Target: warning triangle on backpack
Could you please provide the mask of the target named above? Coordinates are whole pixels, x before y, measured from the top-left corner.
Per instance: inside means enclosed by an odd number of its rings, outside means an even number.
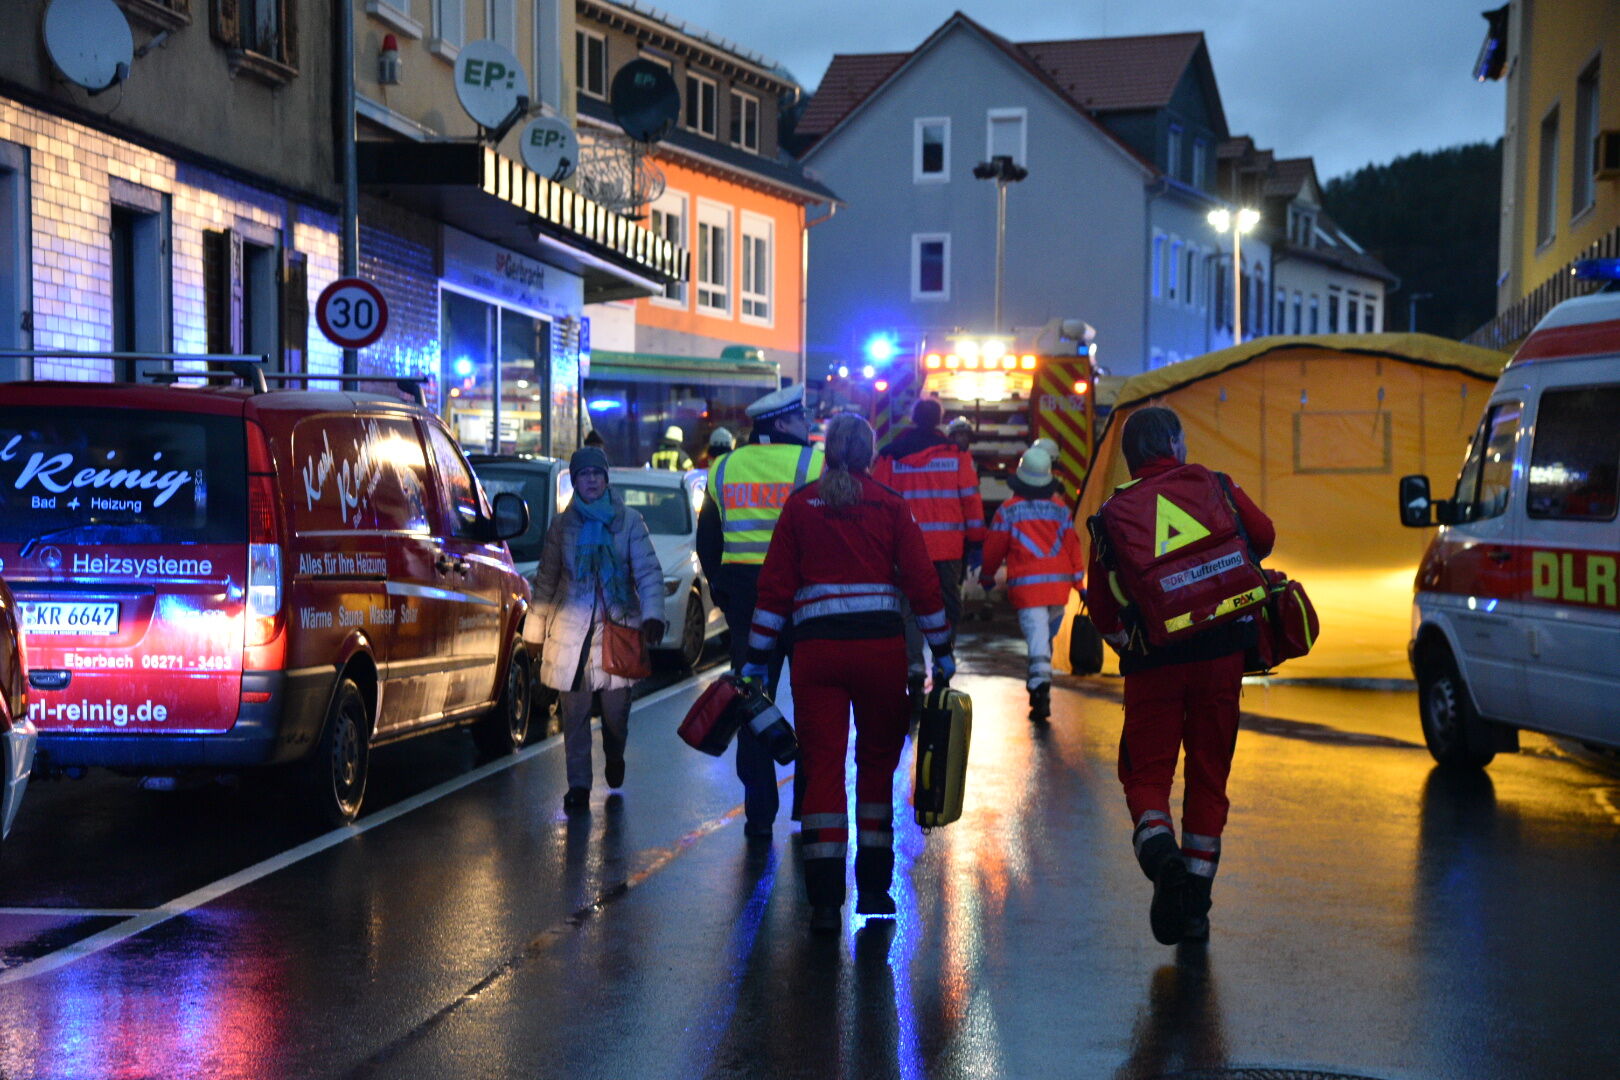
[[[1162,556],[1210,535],[1210,530],[1160,493],[1157,497],[1154,547],[1157,556]]]

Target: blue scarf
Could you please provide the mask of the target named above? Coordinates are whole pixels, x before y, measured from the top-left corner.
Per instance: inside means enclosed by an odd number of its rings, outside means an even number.
[[[581,527],[576,546],[576,563],[581,579],[595,581],[602,589],[610,610],[622,612],[629,608],[629,584],[627,575],[616,559],[609,527],[616,511],[611,495],[606,492],[596,500],[588,503],[576,498],[571,502],[581,518]]]

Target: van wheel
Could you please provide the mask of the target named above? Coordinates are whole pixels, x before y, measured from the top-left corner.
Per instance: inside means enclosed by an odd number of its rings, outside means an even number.
[[[1483,723],[1475,712],[1468,690],[1451,655],[1441,652],[1423,665],[1419,680],[1419,703],[1423,733],[1430,753],[1439,765],[1453,768],[1482,769],[1495,757],[1494,751],[1476,749],[1487,742],[1480,729]]]
[[[364,798],[369,770],[370,717],[366,701],[355,681],[346,678],[339,685],[328,712],[319,744],[309,764],[308,783],[316,810],[325,824],[335,827],[351,824],[358,815]]]
[[[694,668],[701,658],[704,650],[706,625],[701,597],[695,591],[689,599],[684,614],[680,653],[682,665],[687,668]]]
[[[472,733],[475,744],[482,755],[490,759],[514,753],[522,748],[527,738],[530,724],[531,686],[527,653],[520,647],[514,649],[500,698],[492,710],[473,725]]]

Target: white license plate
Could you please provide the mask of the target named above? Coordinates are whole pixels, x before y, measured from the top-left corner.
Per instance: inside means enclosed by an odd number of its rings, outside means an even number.
[[[115,602],[80,602],[20,601],[19,606],[22,627],[25,633],[37,635],[115,635],[119,629],[119,604]]]

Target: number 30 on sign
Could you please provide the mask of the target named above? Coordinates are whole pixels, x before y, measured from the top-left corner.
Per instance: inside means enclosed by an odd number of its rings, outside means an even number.
[[[317,322],[324,335],[333,343],[345,349],[360,349],[375,343],[385,331],[388,323],[388,305],[382,293],[371,282],[356,278],[340,278],[327,286],[319,296],[316,309]]]

